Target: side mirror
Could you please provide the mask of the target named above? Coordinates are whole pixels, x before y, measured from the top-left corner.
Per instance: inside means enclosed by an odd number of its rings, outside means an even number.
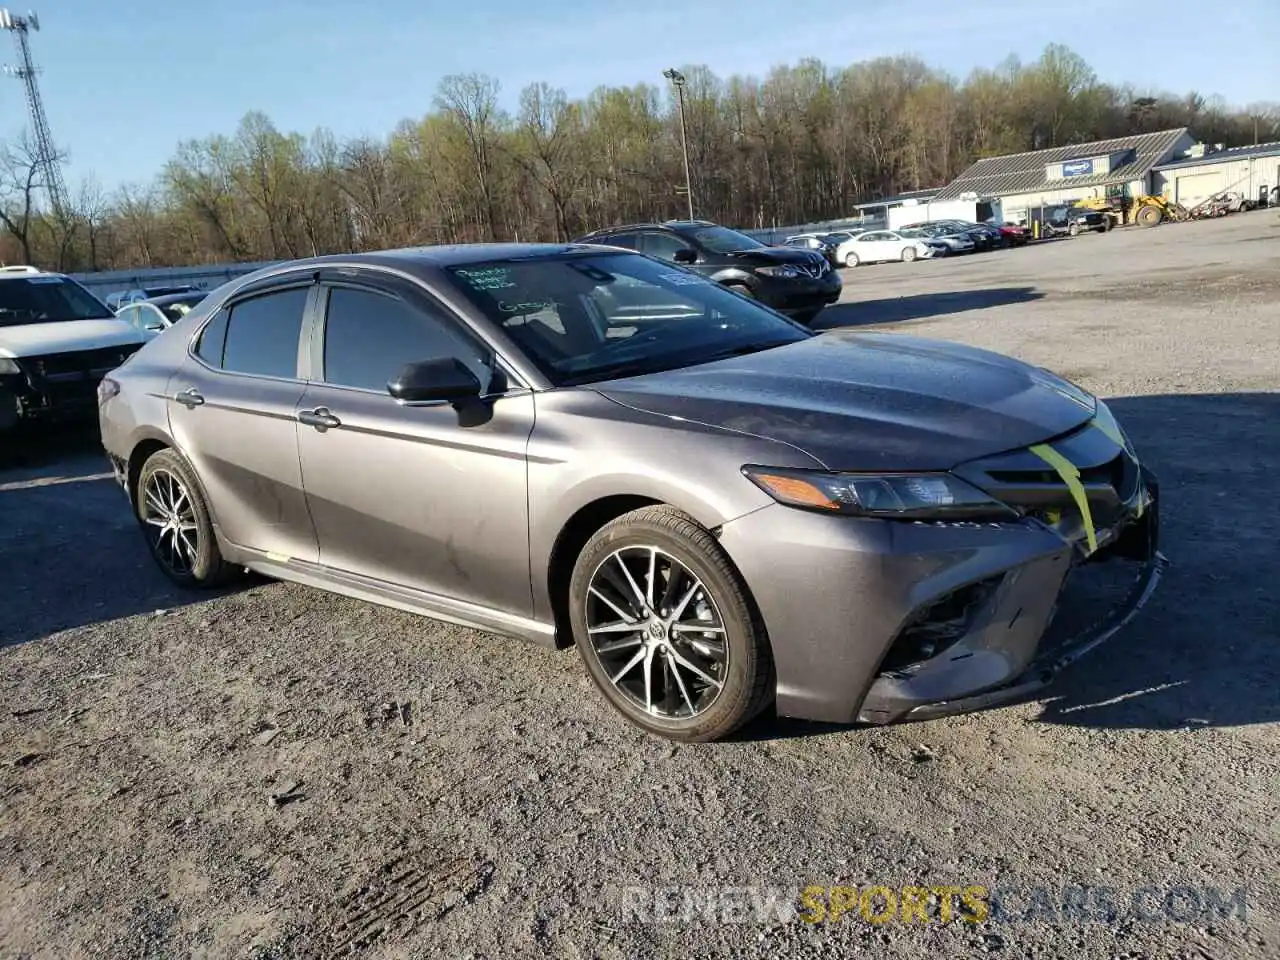
[[[447,402],[452,403],[478,398],[482,389],[481,383],[474,373],[457,358],[450,357],[406,364],[388,384],[387,389],[391,396],[402,403],[415,404]]]
[[[697,254],[695,250],[688,248],[682,248],[675,251],[673,259],[675,263],[691,264],[697,262]]]

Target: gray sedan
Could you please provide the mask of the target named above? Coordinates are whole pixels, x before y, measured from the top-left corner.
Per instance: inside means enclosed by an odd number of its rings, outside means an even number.
[[[1118,629],[1152,592],[1163,562],[1157,550],[1158,485],[1103,402],[1049,372],[978,349],[890,334],[817,333],[688,270],[634,253],[587,245],[482,245],[326,257],[273,266],[224,285],[109,375],[99,387],[101,438],[154,559],[175,582],[197,588],[222,582],[244,569],[555,647],[575,643],[596,686],[616,709],[645,730],[682,741],[720,739],[772,705],[780,715],[827,721],[880,723],[963,711],[1021,697]],[[1124,586],[1077,599],[1078,580]],[[1069,629],[1060,612],[1086,615],[1082,630]]]

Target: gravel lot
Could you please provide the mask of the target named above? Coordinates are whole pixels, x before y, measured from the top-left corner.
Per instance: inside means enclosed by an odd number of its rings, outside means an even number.
[[[846,296],[824,323],[873,326],[983,345],[1052,367],[1106,397],[1162,480],[1164,548],[1173,565],[1151,604],[1124,633],[1064,677],[1045,699],[978,715],[886,729],[825,728],[764,718],[735,743],[677,748],[629,729],[592,690],[573,650],[553,652],[266,580],[215,597],[175,592],[155,569],[90,436],[66,435],[0,477],[0,957],[357,957],[927,956],[1252,958],[1280,956],[1280,611],[1276,588],[1280,511],[1280,218],[1265,210],[1214,221],[1098,235],[958,259],[846,270]],[[803,887],[810,885],[1045,887],[1058,899],[1065,884],[1116,887],[1123,908],[1136,888],[1149,887],[1150,914],[1107,922],[1058,911],[1033,920],[869,923],[855,911],[834,924],[680,915],[652,923],[622,909],[641,900],[626,887]],[[1247,918],[1200,915],[1190,897],[1205,887],[1246,890]]]

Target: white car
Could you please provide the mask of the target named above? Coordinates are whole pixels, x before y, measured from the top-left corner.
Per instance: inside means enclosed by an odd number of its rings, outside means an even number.
[[[97,387],[103,376],[126,361],[146,340],[140,331],[114,316],[109,308],[81,285],[65,275],[45,272],[29,266],[0,266],[0,438],[24,424],[72,419],[92,420],[97,414]]]
[[[138,330],[148,339],[153,338],[174,324],[208,295],[208,291],[194,290],[190,292],[170,294],[128,303],[120,307],[116,312],[116,316],[129,323]]]
[[[885,230],[873,230],[859,234],[841,244],[837,249],[836,260],[847,267],[855,267],[861,264],[891,261],[902,261],[906,262],[933,257],[939,251],[936,246],[922,239],[905,236],[898,232]]]

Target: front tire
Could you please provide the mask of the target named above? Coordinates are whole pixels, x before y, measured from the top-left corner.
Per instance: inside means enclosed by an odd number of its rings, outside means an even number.
[[[913,247],[908,247],[903,249],[901,256],[902,261],[909,263],[915,261],[917,257],[917,252]]]
[[[859,266],[860,262],[857,253],[850,252],[845,255],[844,264],[846,267],[853,268]]]
[[[668,507],[646,507],[627,514],[606,525],[589,540],[577,560],[569,588],[569,603],[574,639],[590,677],[612,706],[639,728],[669,739],[688,742],[714,741],[728,736],[762,711],[773,698],[774,683],[772,660],[765,631],[742,579],[710,533],[686,515]]]
[[[135,492],[135,514],[154,558],[164,573],[177,584],[191,588],[210,588],[223,584],[234,576],[236,568],[224,561],[218,548],[208,508],[192,469],[180,455],[171,449],[163,449],[149,457],[140,471]]]

